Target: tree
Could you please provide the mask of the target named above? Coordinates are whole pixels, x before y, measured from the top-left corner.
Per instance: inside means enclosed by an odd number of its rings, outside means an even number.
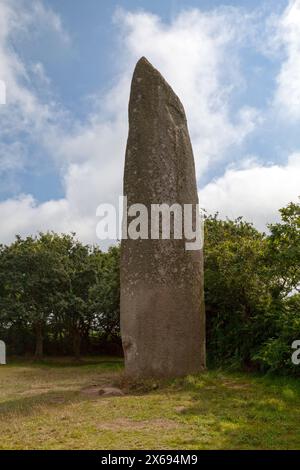
[[[206,235],[204,254],[205,258],[205,293],[207,312],[207,335],[209,356],[214,363],[233,362],[242,365],[266,367],[282,372],[295,370],[291,363],[291,343],[298,338],[300,317],[299,308],[300,260],[300,204],[291,203],[286,207],[280,210],[281,222],[269,225],[270,235],[261,234],[251,225],[239,218],[235,220],[219,220],[217,215],[206,217],[205,231]]]
[[[234,361],[238,363],[251,363],[251,354],[260,340],[263,330],[257,326],[256,319],[260,318],[264,323],[263,316],[270,302],[270,296],[268,290],[268,278],[265,271],[264,262],[266,239],[265,235],[260,233],[250,224],[239,218],[235,220],[220,220],[217,214],[205,218],[205,236],[204,255],[205,277],[205,297],[207,317],[207,339],[209,358],[215,362]]]
[[[15,242],[2,250],[1,277],[4,294],[2,302],[2,311],[11,322],[22,321],[35,333],[35,358],[40,359],[43,355],[43,346],[45,329],[49,323],[50,318],[59,302],[66,281],[62,264],[56,247],[59,238],[56,234],[42,234],[38,237],[28,237],[24,239],[18,236]]]
[[[291,363],[291,343],[299,338],[300,310],[300,204],[291,203],[280,211],[282,221],[269,225],[270,234],[260,233],[250,224],[239,218],[235,220],[220,220],[217,215],[206,217],[204,254],[205,268],[205,296],[207,316],[207,344],[210,361],[218,365],[227,363],[299,374],[299,369]],[[86,351],[89,339],[119,342],[120,290],[120,246],[113,246],[105,253],[95,246],[84,245],[72,234],[40,233],[37,237],[18,238],[9,246],[0,245],[0,335],[7,343],[10,350],[20,354],[33,349],[38,359],[45,352],[61,350],[65,353],[72,351],[75,357],[79,358],[84,345]]]
[[[56,321],[59,319],[64,332],[71,337],[73,354],[76,359],[80,359],[81,344],[83,336],[88,336],[91,326],[93,318],[93,313],[90,308],[89,301],[89,290],[96,280],[95,268],[91,261],[91,254],[92,250],[88,245],[84,245],[76,239],[74,234],[71,236],[62,236],[61,241],[61,245],[64,258],[64,266],[67,286],[64,292],[62,300],[59,305],[58,313]],[[101,251],[95,248],[94,251],[97,251],[100,257]]]
[[[91,308],[94,313],[95,328],[99,331],[104,333],[106,339],[119,336],[120,308],[120,246],[114,246],[109,249],[107,253],[103,253],[101,257],[101,262],[96,264],[97,273],[96,276],[96,282],[92,287],[90,291],[90,302]]]
[[[281,223],[269,224],[270,235],[268,238],[268,250],[266,263],[270,272],[270,276],[272,284],[272,294],[275,299],[283,298],[289,295],[293,292],[300,292],[300,204],[291,203],[287,207],[280,209],[281,219]]]

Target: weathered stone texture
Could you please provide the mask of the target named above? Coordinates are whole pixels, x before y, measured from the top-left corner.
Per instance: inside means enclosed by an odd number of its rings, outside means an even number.
[[[203,298],[203,277],[202,254],[200,250],[188,251],[184,248],[186,240],[132,240],[128,239],[121,242],[121,329],[126,371],[128,375],[137,377],[158,376],[180,376],[201,371],[205,366],[205,318]],[[193,153],[190,141],[184,109],[179,99],[161,75],[146,59],[142,57],[136,66],[132,81],[129,108],[129,133],[126,153],[124,179],[124,194],[128,199],[128,206],[138,202],[144,204],[150,209],[151,204],[198,203]]]

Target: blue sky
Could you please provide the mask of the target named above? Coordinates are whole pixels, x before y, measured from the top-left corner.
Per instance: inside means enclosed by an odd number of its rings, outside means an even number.
[[[200,204],[210,212],[218,211],[223,216],[235,217],[242,215],[263,230],[267,223],[278,219],[278,209],[300,195],[300,0],[240,1],[129,0],[125,1],[99,0],[0,0],[0,79],[6,83],[7,103],[0,106],[0,242],[9,242],[17,232],[24,235],[40,230],[75,231],[84,241],[95,242],[96,208],[101,202],[115,202],[122,191],[122,174],[127,132],[127,107],[131,75],[136,61],[143,54],[163,73],[181,99],[186,109],[195,156]]]

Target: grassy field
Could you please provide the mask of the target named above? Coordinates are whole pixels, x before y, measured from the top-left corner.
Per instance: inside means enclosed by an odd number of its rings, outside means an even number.
[[[149,382],[130,384],[123,378],[123,365],[121,360],[112,358],[85,359],[80,365],[66,359],[49,360],[38,364],[27,361],[14,361],[6,366],[0,366],[0,449],[202,449],[300,449],[300,383],[295,380],[262,377],[218,371],[210,371],[198,376],[166,382]],[[92,393],[94,387],[104,385],[120,385],[126,395],[118,397],[104,397]]]

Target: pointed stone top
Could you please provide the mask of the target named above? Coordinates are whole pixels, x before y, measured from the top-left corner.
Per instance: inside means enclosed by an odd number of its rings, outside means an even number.
[[[136,65],[136,68],[148,67],[154,69],[155,71],[155,69],[151,63],[150,63],[146,57],[142,56],[138,61]]]
[[[150,74],[161,76],[161,78],[163,78],[157,69],[148,61],[146,57],[144,57],[144,56],[140,58],[136,64],[135,70],[134,71],[134,75],[143,75],[147,73],[152,73]]]
[[[146,64],[152,66],[152,65],[145,56],[143,56],[137,61],[137,65],[139,64],[143,65],[141,64]]]
[[[185,119],[185,112],[180,100],[172,88],[159,71],[150,63],[146,57],[142,56],[136,64],[132,80],[131,99],[135,102],[136,97],[140,98],[142,90],[146,91],[145,95],[147,101],[155,102],[153,100],[157,99],[155,90],[160,89],[159,94],[164,97],[175,106]]]

